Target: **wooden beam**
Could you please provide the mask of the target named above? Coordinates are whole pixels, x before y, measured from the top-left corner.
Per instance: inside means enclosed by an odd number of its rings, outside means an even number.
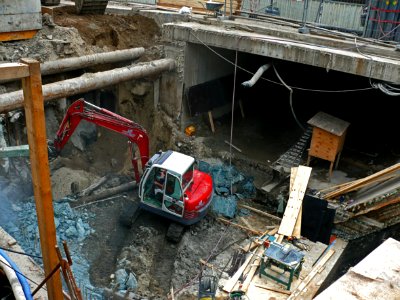
[[[38,31],[39,30],[29,30],[25,31],[8,32],[4,32],[0,33],[0,41],[2,42],[4,41],[21,40],[33,38],[34,36]]]
[[[254,286],[259,288],[268,290],[279,293],[289,295],[291,294],[291,292],[286,290],[279,289],[272,287],[267,286],[254,283],[251,284],[254,285]]]
[[[378,172],[359,180],[354,181],[352,184],[347,185],[341,189],[331,192],[325,195],[324,196],[325,199],[331,199],[336,197],[347,192],[357,190],[357,189],[362,187],[367,183],[376,182],[374,181],[379,180],[380,176],[386,175],[394,172],[400,169],[400,163],[391,166]]]
[[[265,212],[254,208],[250,206],[239,204],[238,207],[242,208],[247,209],[254,212],[267,217],[273,219],[279,221],[283,220],[279,217]]]
[[[255,253],[256,258],[254,260],[248,273],[247,274],[242,286],[241,290],[247,292],[249,286],[252,281],[253,277],[261,263],[262,255],[264,251],[264,247],[260,247],[256,250],[258,251]]]
[[[331,257],[335,252],[334,250],[330,249],[326,254],[315,266],[310,272],[297,287],[292,293],[290,297],[286,299],[288,300],[292,300],[296,299],[311,281],[319,271]]]
[[[38,61],[31,59],[23,59],[20,61],[28,66],[30,76],[23,79],[22,84],[25,102],[24,102],[27,132],[30,151],[30,155],[32,179],[40,239],[45,274],[48,275],[58,265],[59,261],[55,246],[57,245],[52,198],[50,176],[45,123],[44,106],[42,91],[42,85],[40,69],[40,65]],[[48,298],[52,300],[63,300],[60,272],[58,270],[50,279],[47,283],[47,288]]]
[[[27,65],[26,64],[18,63],[2,63],[4,64],[0,64],[0,80],[17,79],[23,78],[29,76],[29,69]]]
[[[231,222],[223,218],[220,217],[216,219],[228,225],[239,228],[243,230],[251,233],[256,235],[260,235],[263,233],[260,231],[254,230],[244,226],[240,225],[236,223]]]

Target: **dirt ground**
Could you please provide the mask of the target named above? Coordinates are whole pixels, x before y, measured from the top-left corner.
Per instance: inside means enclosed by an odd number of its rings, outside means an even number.
[[[54,22],[59,26],[76,28],[84,41],[89,45],[103,50],[101,51],[110,51],[138,47],[143,47],[147,49],[151,48],[158,44],[161,36],[160,29],[153,20],[139,15],[127,16],[120,16],[116,17],[112,15],[76,15],[74,7],[65,7],[57,10],[54,14]],[[141,58],[142,61],[150,60],[152,56],[149,52],[146,56]]]

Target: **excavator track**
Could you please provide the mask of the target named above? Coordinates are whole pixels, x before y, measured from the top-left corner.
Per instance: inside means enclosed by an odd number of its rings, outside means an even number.
[[[108,3],[108,0],[75,0],[75,4],[76,10],[78,14],[104,14],[105,11]]]

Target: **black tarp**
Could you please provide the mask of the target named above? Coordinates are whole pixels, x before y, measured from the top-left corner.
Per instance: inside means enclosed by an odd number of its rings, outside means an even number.
[[[328,245],[330,240],[331,233],[333,228],[333,223],[335,214],[335,210],[328,208],[328,202],[325,200],[311,196],[306,194],[303,200],[302,213],[302,218],[301,235],[305,237],[314,242],[319,241],[323,243]]]

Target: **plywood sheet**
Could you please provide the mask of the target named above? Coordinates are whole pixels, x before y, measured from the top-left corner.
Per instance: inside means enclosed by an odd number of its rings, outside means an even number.
[[[292,190],[290,192],[289,198],[282,221],[279,228],[278,233],[285,236],[292,236],[293,232],[299,213],[311,173],[312,168],[304,166],[299,166],[297,171],[297,175],[294,181]]]

